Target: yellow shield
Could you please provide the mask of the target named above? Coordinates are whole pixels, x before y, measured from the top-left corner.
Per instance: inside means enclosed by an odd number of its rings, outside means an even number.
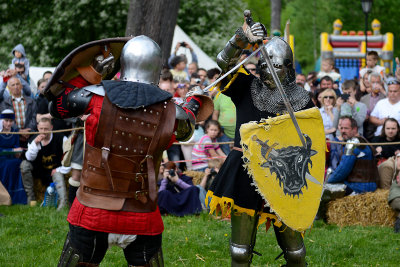
[[[255,185],[267,204],[280,220],[293,230],[303,232],[311,226],[318,210],[323,186],[325,162],[325,151],[326,147],[323,123],[319,110],[316,108],[312,108],[294,113],[307,144],[306,147],[303,146],[292,121],[288,114],[264,120],[260,123],[252,122],[242,125],[240,129],[245,166],[252,178]]]

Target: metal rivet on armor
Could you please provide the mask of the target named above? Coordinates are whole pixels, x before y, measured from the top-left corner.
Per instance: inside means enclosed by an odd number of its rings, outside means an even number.
[[[147,141],[148,139],[149,138],[145,137],[144,140]]]
[[[164,110],[166,107],[167,106],[164,106]]]
[[[136,122],[136,120],[134,119],[131,121]]]
[[[134,153],[135,152],[138,150],[134,149]]]
[[[119,119],[122,120],[122,116],[120,116]]]
[[[115,134],[118,134],[118,131],[115,131]]]
[[[141,150],[140,153],[143,154],[143,150]]]
[[[159,112],[157,110],[156,115],[159,115]]]
[[[153,128],[157,128],[156,124],[155,126],[154,124]]]
[[[121,133],[124,137],[125,133],[124,132]]]
[[[113,149],[115,146],[116,145],[112,145]]]
[[[81,97],[85,96],[83,95],[85,94],[81,93]]]
[[[150,109],[150,113],[153,113],[152,109],[151,111]]]
[[[128,147],[126,147],[126,151],[128,151]]]
[[[73,103],[73,107],[76,107],[77,106],[76,103]]]
[[[146,109],[144,109],[144,112],[146,112]]]
[[[121,147],[123,146],[119,146],[119,149],[123,148]]]
[[[141,136],[138,136],[138,139],[141,139]]]
[[[166,100],[164,103],[165,104],[167,104]]]
[[[141,125],[144,125],[144,122],[141,122]]]
[[[150,127],[150,124],[147,124],[147,127]]]
[[[131,135],[133,134],[129,133],[129,137],[133,136]]]
[[[96,169],[95,167],[92,168],[94,172]]]
[[[129,118],[126,118],[126,121],[129,121]]]

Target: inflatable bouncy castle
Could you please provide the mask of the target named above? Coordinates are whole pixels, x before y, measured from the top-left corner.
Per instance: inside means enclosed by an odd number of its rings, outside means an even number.
[[[352,79],[359,76],[359,69],[365,67],[365,56],[367,52],[373,50],[377,52],[380,58],[379,64],[385,67],[386,74],[393,72],[393,33],[389,32],[385,34],[380,34],[381,23],[376,19],[374,19],[371,24],[373,32],[367,30],[367,41],[368,45],[366,46],[364,31],[342,31],[343,24],[338,18],[333,24],[333,33],[329,34],[325,32],[321,33],[321,59],[330,58],[335,59],[335,65],[340,71],[342,77],[342,81],[346,79]]]

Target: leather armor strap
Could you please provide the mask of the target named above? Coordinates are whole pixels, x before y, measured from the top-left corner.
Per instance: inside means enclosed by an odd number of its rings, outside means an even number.
[[[106,131],[104,135],[104,141],[102,149],[102,158],[101,163],[103,167],[104,167],[111,191],[114,191],[114,186],[113,182],[110,168],[108,163],[108,159],[110,151],[111,140],[112,136],[112,131]],[[110,114],[110,116],[106,123],[106,129],[112,129],[113,126],[115,122],[117,112],[117,108],[116,106],[109,103],[109,105],[104,105],[107,107],[111,107]],[[110,102],[110,101],[106,95],[104,101]]]
[[[157,129],[156,134],[153,138],[151,142],[145,158],[146,160],[148,172],[149,192],[149,196],[151,200],[152,201],[156,201],[157,197],[157,191],[156,184],[157,184],[155,175],[154,160],[153,156],[157,147],[157,145],[160,139],[160,137],[163,131],[159,130],[158,127],[160,126],[160,122],[165,121],[173,121],[176,115],[172,112],[168,112],[168,110],[164,109],[162,116],[159,117],[159,120],[157,124]],[[173,103],[169,101],[165,104],[168,105],[174,105]]]

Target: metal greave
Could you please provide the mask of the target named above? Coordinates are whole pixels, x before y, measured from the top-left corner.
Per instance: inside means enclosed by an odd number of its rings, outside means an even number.
[[[305,266],[307,265],[305,259],[306,251],[305,247],[301,233],[293,230],[288,227],[284,224],[281,225],[283,226],[279,227],[274,226],[274,229],[277,241],[284,254],[286,262],[286,266],[290,267]]]
[[[250,216],[245,213],[239,214],[235,214],[233,211],[231,214],[231,225],[232,231],[230,244],[231,262],[231,266],[238,267],[246,266],[250,266],[252,261],[253,251],[255,244],[257,231],[257,227],[259,219],[258,215],[254,216]]]

